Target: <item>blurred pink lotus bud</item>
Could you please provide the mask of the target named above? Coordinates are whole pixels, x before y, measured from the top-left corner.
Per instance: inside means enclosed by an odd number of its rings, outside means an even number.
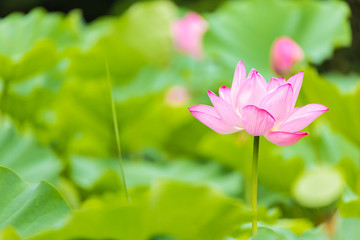
[[[177,49],[180,51],[187,53],[197,59],[202,57],[202,38],[208,27],[207,22],[198,14],[194,12],[189,12],[181,19],[177,20],[173,23],[172,28],[173,34]]]
[[[172,86],[166,91],[165,96],[165,103],[170,106],[175,107],[180,107],[186,105],[189,100],[190,96],[188,91],[187,88],[186,88],[182,86]]]
[[[275,73],[279,75],[283,75],[291,72],[294,65],[303,60],[304,58],[304,53],[300,46],[294,41],[290,37],[283,37],[277,38],[273,44],[271,51],[271,57],[272,67]]]

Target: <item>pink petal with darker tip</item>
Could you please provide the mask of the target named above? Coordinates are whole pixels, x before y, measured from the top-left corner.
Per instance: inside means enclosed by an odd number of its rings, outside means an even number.
[[[325,106],[320,104],[309,104],[303,107],[299,107],[295,108],[291,114],[281,123],[279,125],[277,129],[277,130],[281,131],[290,132],[296,132],[301,130],[308,126],[309,124],[322,114],[328,110],[329,109]]]
[[[293,133],[287,132],[282,132],[278,131],[280,132],[270,132],[265,135],[265,138],[274,144],[281,146],[288,146],[292,145],[296,143],[302,138],[308,135],[308,133],[304,132],[297,132]]]
[[[221,86],[223,87],[220,87],[219,92],[219,96],[223,99],[229,103],[231,103],[231,89],[225,86]]]
[[[267,95],[267,84],[265,80],[257,71],[253,69],[249,74],[249,75],[246,81],[240,90],[239,95],[238,109],[240,113],[241,114],[243,107],[247,105],[259,105],[260,101]]]
[[[225,100],[217,96],[217,95],[210,91],[208,91],[208,94],[211,101],[218,114],[222,120],[224,122],[229,125],[234,126],[241,126],[241,120],[240,116],[236,113],[233,106]]]
[[[247,79],[246,78],[247,82],[249,79],[256,79],[258,81],[265,87],[267,86],[267,83],[264,77],[260,74],[259,73],[257,70],[253,69],[249,72]]]
[[[273,126],[275,122],[275,120],[272,115],[265,110],[263,109],[257,108],[256,106],[252,105],[248,105],[243,108],[242,114],[243,112],[242,118],[243,128],[250,134],[254,136],[258,136],[263,135],[270,131]]]
[[[285,84],[285,78],[281,77],[279,78],[271,78],[270,82],[267,85],[267,90],[269,94],[271,92],[280,86],[284,84]]]
[[[220,118],[220,117],[214,107],[208,105],[198,104],[199,105],[195,105],[191,107],[189,107],[190,112],[195,112],[193,111],[205,113],[214,117],[219,118]]]
[[[237,101],[238,103],[239,94],[241,87],[244,83],[246,79],[246,69],[242,61],[239,61],[237,65],[235,70],[232,84],[231,89],[231,97],[232,101],[236,107]]]
[[[291,83],[293,88],[294,94],[293,93],[292,107],[294,107],[298,97],[302,84],[304,73],[303,71],[300,72],[294,75],[288,79],[287,83]]]
[[[210,110],[210,108],[214,109],[213,108],[209,106],[207,107],[203,107],[207,105],[198,105],[194,106],[189,108],[189,109],[192,115],[196,118],[202,123],[210,128],[216,132],[220,134],[228,134],[236,132],[238,130],[229,125],[225,123],[220,119],[214,116],[213,114],[214,114],[213,110]]]

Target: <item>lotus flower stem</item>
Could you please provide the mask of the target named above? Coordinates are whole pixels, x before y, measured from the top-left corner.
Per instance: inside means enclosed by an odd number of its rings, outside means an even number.
[[[252,200],[251,198],[252,206],[252,214],[253,212],[252,221],[252,235],[255,236],[257,232],[257,189],[258,161],[259,141],[260,136],[254,136],[253,154],[252,171]]]
[[[311,104],[301,107],[295,107],[296,101],[298,97],[303,80],[304,72],[300,72],[291,77],[287,81],[284,77],[277,78],[273,78],[268,82],[253,68],[247,76],[245,66],[240,60],[235,70],[231,88],[224,86],[220,87],[219,92],[219,96],[211,91],[207,92],[213,106],[199,104],[189,108],[191,114],[201,122],[219,134],[229,134],[245,130],[249,134],[255,136],[254,140],[253,159],[252,167],[251,198],[253,214],[252,225],[253,236],[257,231],[257,176],[259,136],[263,135],[270,142],[280,146],[289,146],[294,144],[310,133],[300,131],[306,127],[315,119],[328,110],[327,107],[321,104]]]
[[[110,77],[110,73],[107,58],[106,61],[106,72],[110,90],[111,102],[112,107],[112,111],[113,121],[116,138],[118,154],[120,168],[121,174],[120,172],[121,178],[128,203],[130,203],[130,198],[127,187],[124,169],[122,156],[121,149],[118,123],[117,118],[116,110],[111,81]]]

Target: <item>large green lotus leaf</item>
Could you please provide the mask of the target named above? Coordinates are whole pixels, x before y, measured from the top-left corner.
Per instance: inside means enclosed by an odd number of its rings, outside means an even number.
[[[358,227],[360,224],[360,218],[340,218],[337,228],[336,235],[334,239],[355,239],[359,238],[360,234],[360,228]]]
[[[80,13],[81,12],[75,11],[66,16],[60,13],[47,13],[44,9],[36,8],[25,15],[21,13],[13,13],[6,17],[0,20],[0,30],[2,38],[1,37],[0,54],[10,57],[13,60],[20,60],[22,56],[32,50],[36,42],[47,39],[52,39],[56,44],[56,45],[62,48],[70,46],[79,40],[81,36],[82,21]]]
[[[262,222],[258,222],[258,230],[256,236],[252,236],[252,228],[251,224],[247,225],[248,224],[244,224],[239,228],[238,228],[236,233],[233,235],[234,239],[245,240],[245,239],[250,240],[258,239],[260,240],[264,239],[279,240],[299,240],[298,236],[293,231],[296,227],[298,230],[302,228],[305,229],[309,229],[309,221],[302,219],[277,219],[279,220],[271,225]],[[278,223],[281,221],[286,223]],[[306,225],[308,226],[304,226],[304,222]],[[295,226],[296,223],[299,226]],[[233,239],[228,239],[231,240]]]
[[[159,225],[154,227],[154,231],[158,233],[167,234],[184,239],[221,239],[232,231],[234,227],[242,221],[247,221],[246,216],[242,215],[240,211],[244,211],[239,203],[233,200],[225,198],[218,193],[212,191],[206,187],[191,187],[188,185],[180,183],[165,183],[157,186],[163,189],[156,189],[156,187],[150,191],[149,203],[151,207],[150,212],[151,219]],[[168,218],[169,212],[173,217],[172,219]]]
[[[262,145],[260,149],[260,154],[261,158],[259,161],[259,182],[263,184],[270,189],[272,189],[285,194],[289,193],[291,185],[296,179],[297,176],[302,172],[305,167],[305,160],[297,156],[292,156],[287,158],[283,156],[278,151],[280,147],[273,144],[263,138]]]
[[[358,199],[350,200],[341,204],[339,208],[340,210],[340,214],[344,217],[353,217],[360,218],[360,198],[356,198]]]
[[[204,39],[204,47],[206,52],[214,57],[217,61],[221,61],[230,69],[234,69],[236,64],[239,60],[243,60],[248,68],[255,68],[268,78],[273,75],[270,65],[270,51],[272,43],[277,37],[288,36],[292,38],[301,46],[305,53],[306,58],[310,61],[317,64],[330,57],[335,47],[349,46],[351,42],[351,33],[350,24],[348,18],[350,14],[350,10],[346,3],[341,1],[309,1],[311,0],[299,1],[259,0],[257,1],[229,1],[213,13],[205,15],[210,27]]]
[[[18,84],[13,85],[8,97],[11,104],[7,110],[15,119],[23,121],[32,121],[42,140],[48,143],[56,144],[61,151],[68,151],[72,154],[79,154],[103,156],[115,153],[116,149],[111,113],[110,98],[110,90],[107,79],[101,78],[74,78],[60,72],[65,69],[62,63],[57,65],[56,69]],[[142,150],[145,146],[157,148],[180,155],[187,154],[193,154],[195,150],[192,143],[196,143],[197,137],[207,129],[196,127],[194,119],[186,107],[186,102],[183,106],[175,107],[170,106],[165,102],[166,90],[173,85],[193,86],[205,71],[212,68],[210,63],[182,67],[175,64],[176,71],[164,71],[156,67],[143,67],[131,82],[125,85],[114,85],[113,89],[117,108],[122,145],[125,152]],[[198,83],[197,87],[187,87],[191,97],[195,98],[201,95],[196,93],[200,88]],[[196,78],[189,73],[194,69],[198,69]],[[190,65],[195,62],[188,61],[185,65]],[[56,96],[52,91],[60,91]],[[185,76],[180,78],[177,73]],[[105,70],[105,61],[102,66]],[[207,80],[202,84],[208,84]],[[199,71],[198,67],[204,70]],[[153,129],[157,129],[156,134]],[[174,139],[174,135],[179,136]],[[102,139],[101,143],[97,139]],[[82,91],[78,91],[81,87]]]
[[[134,77],[137,71],[147,64],[159,66],[165,66],[169,62],[172,45],[170,26],[176,14],[176,7],[170,1],[157,1],[153,2],[144,2],[135,4],[131,7],[121,16],[107,19],[106,23],[110,29],[102,31],[103,35],[94,46],[88,52],[74,51],[71,56],[72,63],[69,70],[69,74],[73,74],[77,76],[89,78],[97,78],[105,75],[105,62],[108,61],[109,67],[117,82],[127,82]],[[94,25],[91,31],[96,31],[96,26],[103,28],[104,24]]]
[[[177,161],[173,161],[165,165],[155,164],[148,162],[139,163],[135,162],[130,164],[125,165],[125,171],[129,185],[147,185],[156,179],[174,179],[178,181],[202,183],[218,189],[229,195],[236,196],[243,192],[243,183],[241,173],[227,171],[220,166],[220,165],[213,162],[207,163],[198,163],[194,161],[179,160]]]
[[[115,78],[127,83],[134,77],[136,73],[145,63],[144,57],[139,50],[130,46],[124,42],[121,35],[112,34],[114,35],[107,35],[102,38],[88,51],[84,52],[80,49],[76,49],[69,54],[71,61],[68,71],[69,76],[75,76],[84,79],[103,79],[106,75],[106,62],[108,62],[111,73]]]
[[[358,182],[356,183],[355,188],[352,186],[353,182],[349,182],[349,178],[348,180],[348,186],[350,187],[346,187],[342,196],[342,200],[340,204],[339,205],[339,212],[342,217],[349,218],[360,218],[360,199],[359,194],[360,192],[358,186],[360,183]],[[357,173],[360,171],[357,167],[353,166],[354,167],[356,167],[352,170]],[[347,174],[350,172],[348,171],[343,173],[347,178],[348,176],[344,174],[346,173]],[[348,174],[352,175],[353,173]]]
[[[356,73],[352,72],[347,74],[346,75],[339,72],[326,72],[325,74],[324,72],[324,77],[330,82],[337,86],[341,93],[348,94],[355,93],[360,87],[360,75]]]
[[[192,117],[185,105],[178,107],[169,106],[165,101],[165,89],[175,82],[171,78],[174,74],[163,73],[157,68],[146,67],[142,69],[128,85],[114,85],[113,89],[120,130],[120,136],[124,152],[135,151],[142,151],[144,147],[155,147],[165,151],[171,151],[180,154],[184,153],[183,148],[179,149],[175,143],[180,143],[192,152],[195,152],[190,144],[181,140],[191,138],[189,130],[176,131],[180,128],[184,129],[188,122]],[[86,78],[70,78],[63,83],[57,98],[53,102],[56,119],[55,127],[47,133],[52,141],[61,141],[60,145],[67,145],[70,154],[74,154],[102,156],[108,156],[114,154],[116,150],[115,134],[112,121],[110,100],[110,88],[107,79],[103,78],[90,79]],[[178,135],[178,139],[174,140],[174,134]],[[202,131],[192,128],[194,132]],[[101,143],[97,139],[102,139]],[[81,87],[82,91],[78,91]]]
[[[344,158],[339,162],[338,167],[342,172],[347,185],[354,193],[360,194],[360,178],[359,174],[360,168],[358,161],[354,161],[353,159],[349,158]]]
[[[98,118],[104,115],[97,112],[93,112],[94,107],[104,103],[104,99],[95,96],[92,92],[103,94],[95,89],[100,90],[106,82],[103,82],[103,85],[92,82],[86,86],[80,84],[75,86],[74,82],[68,81],[63,81],[65,78],[63,64],[59,64],[56,68],[43,74],[31,78],[26,81],[14,84],[9,91],[7,96],[6,113],[10,115],[17,124],[31,126],[41,142],[52,146],[61,153],[64,153],[72,142],[68,138],[76,136],[81,139],[80,129],[85,129],[98,133],[94,130],[98,127],[106,126],[111,123],[96,122]],[[94,99],[85,98],[82,96],[92,94]],[[106,109],[105,105],[98,108],[100,111]],[[89,125],[93,126],[90,129],[85,127]],[[90,109],[81,109],[83,106]],[[86,113],[91,112],[90,117]],[[109,115],[111,109],[109,105]],[[83,91],[79,92],[80,87]],[[108,131],[102,131],[104,134]],[[94,124],[89,120],[93,120]]]
[[[67,79],[62,85],[56,97],[47,108],[53,117],[51,122],[47,126],[49,128],[42,132],[43,136],[49,142],[56,143],[61,152],[73,153],[97,156],[107,156],[112,150],[115,154],[115,136],[112,124],[110,98],[110,92],[108,83],[104,78],[99,81],[90,81],[85,82],[77,79]]]
[[[129,83],[118,85],[116,79],[122,70],[117,67],[110,69],[113,86],[114,97],[117,104],[117,108],[122,146],[125,152],[142,150],[145,146],[158,148],[168,152],[183,155],[184,153],[191,154],[195,152],[192,142],[197,142],[194,136],[203,133],[204,129],[188,125],[194,122],[185,102],[183,106],[175,107],[169,106],[165,101],[166,92],[171,86],[178,85],[186,87],[189,92],[190,99],[193,99],[206,96],[201,86],[213,86],[215,82],[221,82],[213,79],[223,79],[220,75],[212,74],[218,72],[210,62],[198,63],[188,58],[182,58],[172,64],[171,70],[165,70],[160,67],[148,66],[142,68],[136,73],[129,69],[133,66],[121,68],[136,75]],[[89,71],[98,71],[92,73],[86,70],[88,66],[84,64],[84,74],[75,73],[70,70],[62,87],[54,105],[57,121],[55,130],[47,131],[51,141],[61,141],[60,145],[67,144],[72,154],[84,154],[109,155],[110,151],[115,151],[115,142],[113,128],[111,120],[110,93],[108,82],[105,78],[101,77],[105,68],[105,58],[101,61],[95,56],[94,61],[100,64]],[[204,80],[201,84],[199,80],[204,76],[211,77],[212,81]],[[76,137],[72,136],[68,140],[67,135],[74,135],[73,128],[77,132]],[[84,58],[80,63],[91,60]],[[99,143],[99,138],[104,140]],[[174,139],[174,135],[179,136]],[[61,138],[66,135],[66,139]],[[83,89],[80,93],[79,88]],[[194,70],[196,74],[192,74]]]
[[[330,240],[329,234],[325,232],[326,228],[323,226],[325,225],[320,225],[320,226],[305,232],[306,233],[302,234],[300,239],[303,240]]]
[[[283,219],[278,219],[276,222],[276,227],[283,229],[287,229],[296,234],[296,235],[300,235],[309,230],[313,229],[313,224],[309,219],[305,218],[281,218]]]
[[[26,183],[21,179],[11,170],[5,167],[0,167],[0,192],[1,190],[0,207],[2,210],[0,214],[0,229],[10,226],[14,227],[21,236],[26,238],[43,231],[60,226],[63,222],[67,215],[71,213],[71,209],[58,192],[52,185],[44,181],[36,184],[30,184]]]
[[[212,130],[208,129],[209,134],[201,136],[196,146],[199,154],[215,161],[221,162],[224,165],[239,170],[244,173],[246,182],[249,184],[251,180],[252,145],[252,137],[245,132],[244,131],[237,134],[229,135],[221,135],[211,132]],[[274,191],[277,191],[289,195],[292,182],[296,179],[296,177],[304,168],[304,160],[298,157],[292,156],[288,158],[284,158],[280,152],[275,150],[279,147],[268,142],[265,138],[261,138],[260,142],[259,165],[259,183]],[[251,186],[247,185],[247,189]]]
[[[50,142],[48,136],[53,126],[52,124],[55,118],[54,110],[48,108],[54,100],[55,96],[53,92],[48,89],[42,88],[36,88],[30,95],[26,96],[20,96],[15,93],[11,92],[7,99],[6,112],[13,120],[17,125],[22,126],[26,128],[31,127],[35,134],[38,140],[45,145],[49,145],[53,144],[54,148],[58,145],[57,141]]]
[[[224,85],[230,87],[229,83],[233,76],[233,70],[229,70],[225,68],[219,64],[208,58],[200,59],[202,60],[196,59],[184,54],[176,54],[173,59],[170,66],[168,67],[169,71],[168,78],[167,82],[169,83],[181,85],[186,87],[190,93],[191,97],[191,101],[194,105],[200,103],[207,104],[211,104],[207,95],[207,90],[211,90],[216,93],[218,93],[220,87]]]
[[[336,132],[340,132],[342,134],[358,146],[360,146],[360,141],[358,136],[360,135],[360,108],[357,106],[360,101],[360,89],[358,89],[356,93],[350,93],[346,94],[340,93],[339,89],[334,85],[329,83],[312,68],[306,68],[302,87],[297,104],[299,106],[311,103],[319,103],[327,106],[330,109],[321,118],[328,120],[331,126]]]
[[[13,118],[17,122],[29,124],[33,126],[36,131],[40,129],[46,132],[51,132],[50,130],[45,128],[54,121],[55,116],[52,104],[58,96],[57,95],[65,77],[63,72],[65,68],[64,62],[60,62],[56,67],[52,69],[20,82],[12,83],[7,93],[6,100],[5,112]]]
[[[59,141],[60,146],[71,154],[89,155],[102,157],[105,156],[112,156],[116,154],[116,142],[112,116],[110,89],[107,79],[94,79],[86,81],[82,79],[74,79],[65,82],[61,88],[58,96],[53,103],[53,107],[55,111],[56,120],[51,132],[47,133],[52,141]],[[176,124],[181,124],[184,114],[188,114],[187,109],[178,110],[169,108],[162,104],[163,100],[162,96],[158,93],[127,99],[120,99],[116,105],[116,112],[118,117],[120,132],[121,146],[124,152],[140,150],[146,146],[159,147],[161,148],[171,133],[167,130]],[[113,90],[118,97],[117,89]],[[154,129],[159,129],[155,135]],[[80,87],[82,91],[77,91]],[[151,127],[149,127],[149,123],[152,123]],[[166,115],[166,110],[169,115]]]
[[[125,112],[130,115],[123,115],[119,114],[119,119],[122,132],[121,133],[124,149],[135,151],[141,150],[145,147],[154,147],[160,150],[165,151],[173,150],[176,151],[176,145],[173,144],[174,135],[173,131],[184,124],[191,116],[187,108],[183,107],[176,108],[166,105],[162,94],[157,94],[145,98],[137,99],[121,103],[118,112]],[[180,136],[176,136],[183,140],[187,140]],[[135,105],[128,106],[129,103]]]
[[[140,161],[125,161],[124,168],[128,187],[143,186],[149,186],[157,179],[170,179],[185,182],[191,182],[202,183],[218,189],[223,192],[233,196],[239,195],[242,191],[242,177],[240,173],[226,171],[219,164],[213,163],[202,163],[186,160],[178,160],[164,163],[160,162]],[[92,189],[97,182],[106,174],[109,174],[110,171],[114,171],[119,174],[119,160],[115,159],[95,159],[78,156],[71,157],[71,169],[72,171],[71,176],[74,182],[79,186],[85,189]],[[120,175],[116,175],[113,180],[115,183],[116,179],[120,179]]]
[[[360,223],[360,218],[343,218],[336,215],[331,219],[326,222],[326,223],[303,234],[300,239],[309,240],[337,240],[358,239],[360,235],[360,228],[358,227]]]
[[[276,150],[282,154],[285,158],[300,157],[305,160],[307,167],[311,167],[315,165],[325,164],[328,165],[335,165],[340,163],[344,159],[350,159],[358,165],[357,159],[360,159],[360,149],[354,143],[350,141],[341,134],[334,132],[327,123],[319,119],[312,123],[311,128],[308,128],[310,135],[306,138],[294,145],[284,148],[277,148]],[[324,114],[323,118],[325,118],[327,113]],[[307,132],[307,129],[303,130]]]
[[[0,32],[1,36],[0,45],[0,61],[3,67],[1,69],[0,74],[4,81],[21,81],[52,68],[58,60],[59,56],[57,50],[61,50],[67,47],[77,44],[81,38],[82,29],[81,16],[78,12],[71,12],[68,16],[58,13],[47,13],[44,9],[37,8],[25,15],[18,13],[14,13],[0,20]]]
[[[18,234],[15,229],[11,226],[5,228],[0,231],[0,240],[21,240],[20,236]]]
[[[171,236],[181,239],[192,239],[196,240],[221,239],[230,234],[237,225],[243,222],[250,220],[251,216],[248,211],[238,202],[223,196],[219,193],[203,186],[197,186],[181,183],[166,181],[159,181],[152,186],[149,190],[134,196],[131,204],[124,203],[124,199],[100,200],[95,199],[89,200],[82,209],[76,212],[73,217],[64,226],[57,230],[50,231],[33,238],[34,239],[72,239],[76,238],[97,239],[127,239],[146,240],[159,235]]]
[[[8,57],[0,54],[0,62],[2,66],[1,70],[0,75],[2,82],[1,81],[2,87],[2,91],[3,93],[4,85],[3,87],[5,78],[6,80],[10,79],[10,78],[13,73],[14,65],[15,65],[12,60]]]
[[[195,119],[194,118],[193,125],[198,128],[203,128],[205,133],[199,135],[197,141],[195,141],[196,145],[192,147],[194,147],[200,155],[210,159],[213,159],[219,162],[223,165],[248,173],[247,170],[251,166],[252,152],[252,136],[251,136],[244,132],[242,132],[230,135],[220,135],[214,132]]]
[[[326,162],[330,164],[338,164],[342,160],[348,158],[352,160],[358,166],[360,166],[359,160],[360,158],[360,149],[354,142],[349,140],[341,134],[333,131],[329,126],[330,125],[319,121],[315,128],[313,132],[315,140],[311,141],[319,147],[313,149],[317,149],[321,160],[320,162]],[[325,114],[324,118],[327,116]]]
[[[11,83],[22,81],[27,79],[52,68],[56,63],[58,61],[58,57],[56,51],[56,47],[54,43],[50,40],[43,40],[35,42],[33,49],[30,51],[25,53],[20,60],[15,62],[11,62],[7,56],[0,55],[4,66],[0,72],[2,79]]]
[[[313,229],[308,231],[302,235],[300,239],[309,240],[337,240],[358,239],[360,235],[359,226],[360,222],[359,218],[345,218],[335,215],[325,223]]]
[[[66,151],[70,154],[74,154],[98,156],[110,156],[116,154],[116,142],[113,124],[109,83],[105,78],[95,79],[89,79],[69,78],[62,85],[57,96],[48,107],[53,113],[55,119],[49,126],[50,131],[43,131],[43,136],[50,142],[56,142],[62,151]],[[146,142],[154,146],[159,146],[159,141],[169,134],[165,128],[154,135],[153,129],[156,127],[149,128],[145,120],[156,117],[157,119],[151,119],[154,124],[158,124],[158,129],[161,125],[159,119],[165,115],[158,111],[152,112],[149,109],[164,108],[160,105],[156,106],[155,104],[160,102],[156,96],[143,96],[125,100],[120,100],[116,107],[119,122],[122,145],[124,151],[142,148]],[[182,119],[173,119],[178,122]],[[133,137],[138,134],[137,138]]]
[[[173,60],[166,69],[160,67],[144,66],[128,84],[119,86],[114,86],[117,101],[125,101],[132,98],[139,98],[145,95],[160,93],[164,94],[170,87],[175,85],[184,87],[188,91],[190,96],[188,101],[194,104],[202,103],[211,104],[206,93],[207,90],[213,90],[214,92],[218,92],[220,86],[225,85],[232,76],[233,73],[228,71],[219,65],[208,59],[197,60],[185,55],[175,54]]]
[[[120,173],[119,169],[120,165],[117,159],[96,159],[88,157],[78,156],[71,156],[70,159],[71,167],[71,171],[70,175],[71,179],[75,184],[83,189],[88,191],[92,191],[108,179],[108,186],[103,186],[104,190],[109,190],[111,189],[110,185],[118,184],[117,189],[115,187],[115,191],[122,186],[121,180],[119,173]]]
[[[20,61],[14,64],[13,73],[9,76],[2,76],[6,79],[12,80],[12,83],[16,81],[20,81],[26,79],[35,75],[46,71],[50,69],[55,65],[58,60],[58,58],[55,45],[52,41],[48,40],[42,40],[44,41],[39,41],[35,43],[34,47],[31,51],[24,54]]]
[[[264,227],[260,227],[256,236],[249,239],[256,240],[260,240],[264,239],[269,240],[288,240],[290,239],[285,237],[285,236],[274,231],[269,228]]]
[[[154,62],[162,65],[166,64],[169,59],[173,44],[171,33],[171,25],[177,14],[177,10],[176,5],[169,1],[156,1],[154,2],[144,2],[135,4],[116,21],[115,25],[120,35],[122,35],[124,41],[134,48],[139,49],[141,52],[149,62]]]
[[[43,179],[55,182],[58,178],[59,173],[62,168],[61,160],[53,153],[51,149],[42,145],[35,139],[33,135],[29,133],[21,135],[19,133],[8,120],[2,123],[0,130],[0,165],[8,167],[14,170],[25,180],[31,182],[36,182]]]
[[[172,70],[165,70],[161,68],[157,68],[148,66],[146,66],[141,69],[129,83],[125,85],[114,85],[114,96],[117,102],[121,103],[127,101],[131,99],[142,98],[146,97],[148,95],[152,95],[156,94],[163,93],[165,89],[172,85],[179,84],[179,81],[176,76]]]

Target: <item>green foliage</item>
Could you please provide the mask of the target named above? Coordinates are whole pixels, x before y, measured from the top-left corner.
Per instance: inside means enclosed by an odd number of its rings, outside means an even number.
[[[344,203],[341,205],[340,212],[342,216],[347,217],[355,217],[359,218],[360,216],[360,199],[355,199],[357,200],[352,200]]]
[[[318,64],[331,56],[333,51],[334,47],[349,46],[351,42],[351,33],[348,21],[349,14],[349,8],[344,2],[338,1],[331,1],[324,3],[320,1],[293,1],[262,0],[258,1],[229,1],[213,13],[206,15],[210,25],[210,29],[205,39],[205,46],[208,53],[221,64],[233,69],[239,58],[246,59],[245,64],[251,68],[256,68],[263,76],[268,78],[274,75],[270,67],[270,51],[272,43],[277,37],[288,36],[295,40],[301,47],[304,51],[307,59],[312,62]],[[333,26],[331,28],[325,27],[329,25]]]
[[[250,239],[257,240],[263,239],[276,240],[284,240],[289,239],[284,236],[273,231],[273,230],[266,228],[259,228],[258,233],[258,234],[254,237]]]
[[[167,181],[161,181],[154,184],[149,190],[141,191],[141,193],[132,192],[132,203],[128,204],[124,203],[125,199],[120,196],[109,196],[106,200],[93,199],[86,202],[84,208],[74,213],[74,215],[63,227],[58,230],[53,230],[31,239],[64,239],[79,238],[102,239],[106,238],[125,239],[148,239],[160,235],[168,235],[183,239],[221,239],[228,234],[240,223],[250,219],[249,213],[245,211],[243,206],[238,202],[223,196],[217,192],[203,186],[194,186],[186,184]]]
[[[134,75],[142,67],[147,64],[153,64],[159,66],[165,65],[169,60],[172,45],[171,36],[169,31],[171,22],[175,17],[175,7],[171,2],[162,1],[153,3],[147,3],[135,4],[124,14],[120,17],[113,18],[107,22],[109,28],[91,49],[85,53],[81,51],[76,51],[72,57],[72,62],[69,69],[70,73],[83,78],[98,78],[105,75],[105,58],[109,63],[109,67],[117,82],[127,82],[134,77]],[[151,33],[147,30],[151,28]]]
[[[292,37],[303,48],[307,62],[318,64],[331,57],[335,48],[349,46],[351,39],[349,19],[350,11],[346,3],[341,1],[229,1],[212,12],[203,14],[210,26],[204,40],[204,59],[195,59],[176,51],[171,26],[174,20],[185,12],[170,1],[147,1],[134,4],[120,16],[107,16],[88,23],[83,22],[80,12],[74,10],[68,14],[48,13],[39,7],[26,14],[14,13],[0,20],[0,115],[0,164],[13,170],[26,181],[37,182],[44,179],[54,183],[75,210],[69,217],[65,218],[72,210],[54,188],[46,182],[26,184],[9,169],[0,167],[0,239],[114,239],[137,240],[212,239],[243,240],[251,238],[251,213],[248,207],[251,171],[252,137],[244,132],[231,135],[218,135],[193,118],[186,108],[193,104],[210,104],[205,90],[217,91],[221,85],[229,86],[237,60],[243,60],[249,69],[255,68],[268,79],[273,75],[270,65],[270,47],[275,38],[286,35]],[[305,70],[305,75],[297,106],[318,103],[328,106],[330,111],[305,129],[310,135],[291,147],[274,146],[263,138],[260,143],[258,207],[259,217],[259,234],[252,239],[283,239],[330,240],[358,238],[360,182],[360,141],[360,89],[358,74],[348,76],[327,72],[322,75],[304,61],[296,70]],[[120,129],[120,141],[125,163],[125,176],[130,190],[131,202],[126,202],[123,192],[111,112],[110,90],[113,90]],[[167,103],[167,95],[172,86],[181,86],[189,93],[188,99],[176,106]],[[106,78],[106,61],[109,65],[111,87]]]
[[[12,171],[9,169],[4,167],[0,167],[0,193],[1,191],[0,207],[2,211],[0,215],[0,230],[8,226],[13,226],[22,237],[28,237],[45,230],[59,226],[71,211],[68,205],[53,186],[45,181],[35,184],[30,184],[26,183],[21,179]],[[6,233],[7,230],[2,233],[4,237],[8,234],[15,235],[11,233]]]
[[[295,183],[293,190],[294,198],[302,205],[312,208],[317,208],[327,206],[339,199],[343,189],[343,180],[341,175],[338,170],[332,169],[320,169],[307,172],[301,176],[299,178]]]
[[[233,196],[239,196],[242,190],[242,177],[239,173],[227,171],[219,165],[215,163],[198,163],[194,161],[186,160],[177,160],[172,163],[167,163],[143,161],[125,162],[125,171],[128,187],[149,186],[157,179],[172,179],[183,182],[203,183],[211,186]],[[72,168],[71,178],[78,186],[88,190],[93,188],[106,175],[110,176],[112,173],[116,173],[108,180],[114,183],[120,181],[120,175],[119,163],[117,159],[91,159],[84,157],[76,156],[71,158]]]
[[[360,99],[360,88],[355,89],[355,93],[349,94],[344,94],[334,85],[329,83],[314,70],[307,67],[300,98],[301,103],[307,102],[326,103],[330,110],[324,118],[327,118],[332,126],[336,131],[340,132],[353,142],[360,146],[360,141],[358,137],[360,133],[360,110],[357,106]]]
[[[360,223],[360,222],[359,218],[344,218],[340,220],[339,226],[339,230],[336,235],[336,239],[352,239],[356,238],[360,235],[359,228],[357,227]]]
[[[43,146],[28,132],[26,135],[21,136],[8,120],[1,124],[0,133],[0,145],[2,146],[0,150],[0,165],[10,168],[17,172],[24,180],[31,182],[37,182],[42,179],[44,179],[56,183],[60,171],[62,167],[62,163],[54,153],[50,149]]]
[[[38,8],[25,15],[18,13],[14,13],[10,15],[0,23],[0,33],[2,37],[0,46],[0,58],[3,63],[0,73],[2,80],[7,81],[22,81],[37,74],[41,73],[53,67],[58,60],[58,53],[57,49],[61,50],[72,45],[79,40],[81,32],[81,20],[78,12],[73,12],[65,17],[58,13],[49,14],[42,9]]]

